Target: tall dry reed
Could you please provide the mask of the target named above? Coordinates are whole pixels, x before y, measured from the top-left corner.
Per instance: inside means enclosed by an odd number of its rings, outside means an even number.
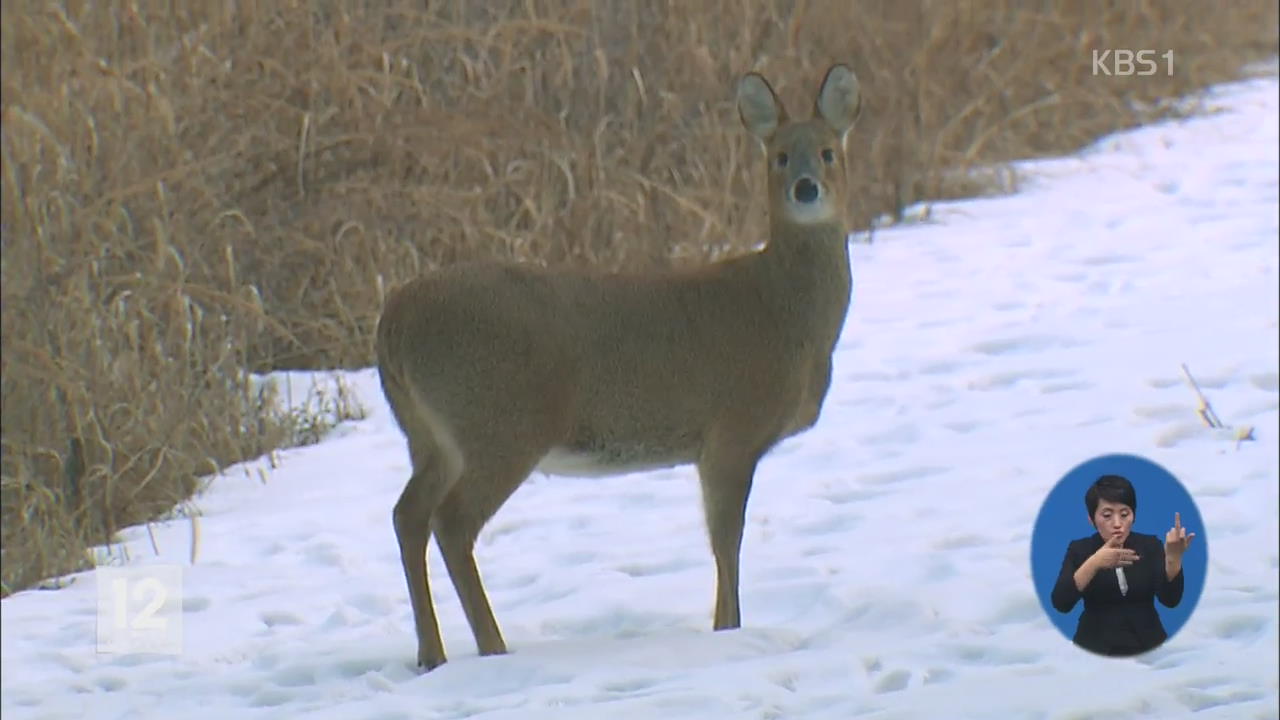
[[[193,491],[199,476],[287,441],[288,430],[243,380],[245,370],[360,366],[371,362],[371,334],[385,289],[425,269],[464,258],[500,256],[530,262],[655,267],[741,251],[760,238],[760,164],[731,106],[734,80],[744,69],[764,70],[796,108],[831,60],[850,62],[862,80],[867,106],[851,140],[855,226],[919,200],[979,193],[983,183],[966,171],[1021,157],[1068,151],[1165,110],[1157,102],[1235,76],[1244,63],[1277,54],[1277,5],[1259,0],[1209,4],[1192,0],[1109,2],[741,0],[502,0],[491,2],[108,2],[7,0],[0,6],[3,80],[2,307],[2,576],[6,593],[77,566],[87,545],[104,542],[116,529],[165,511]],[[1094,77],[1091,51],[1108,48],[1173,50],[1173,75]]]

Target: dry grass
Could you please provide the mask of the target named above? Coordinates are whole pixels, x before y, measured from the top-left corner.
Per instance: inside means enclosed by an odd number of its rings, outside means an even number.
[[[77,566],[87,545],[106,541],[115,529],[166,511],[192,491],[200,475],[290,441],[290,424],[249,388],[244,370],[368,365],[371,337],[384,289],[430,267],[467,257],[502,256],[531,262],[658,266],[739,251],[759,238],[760,163],[731,106],[734,79],[745,69],[764,70],[797,111],[830,60],[848,60],[861,78],[867,105],[851,140],[856,226],[915,201],[981,191],[956,172],[1024,156],[1072,150],[1096,136],[1147,119],[1151,103],[1235,76],[1243,63],[1277,54],[1275,1],[1203,2],[845,1],[500,0],[493,2],[103,2],[5,0],[0,11],[3,46],[3,418],[3,587],[8,592]],[[1093,77],[1090,51],[1109,48],[1174,50],[1173,76]]]

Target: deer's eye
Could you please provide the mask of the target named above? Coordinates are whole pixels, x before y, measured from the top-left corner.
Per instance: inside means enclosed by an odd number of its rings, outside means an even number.
[[[835,155],[832,149],[828,148],[824,148],[821,152],[821,157],[824,163],[831,166],[835,161]]]
[[[780,168],[784,168],[788,166],[789,160],[788,154],[784,152],[780,152],[776,157],[776,166]]]

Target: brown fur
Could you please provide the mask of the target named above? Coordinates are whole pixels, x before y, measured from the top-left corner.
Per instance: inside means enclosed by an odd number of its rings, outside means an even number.
[[[811,120],[792,123],[761,76],[745,75],[739,85],[739,109],[745,126],[763,142],[769,163],[770,239],[762,251],[693,270],[660,274],[610,274],[485,263],[455,265],[409,283],[390,296],[378,325],[377,355],[384,392],[409,444],[413,473],[393,513],[419,641],[418,664],[427,670],[446,661],[428,586],[424,553],[433,532],[482,654],[505,653],[505,645],[481,583],[472,552],[479,530],[535,468],[570,474],[606,474],[691,463],[698,466],[717,576],[714,628],[739,627],[738,564],[746,504],[757,462],[775,443],[816,423],[830,380],[831,356],[847,312],[850,290],[844,209],[843,140],[858,111],[857,83],[850,70],[838,65],[828,71]]]

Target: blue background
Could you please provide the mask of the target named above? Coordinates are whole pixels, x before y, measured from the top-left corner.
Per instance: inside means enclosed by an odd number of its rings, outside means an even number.
[[[1175,511],[1180,513],[1183,528],[1196,535],[1183,557],[1184,595],[1177,608],[1167,608],[1156,599],[1154,604],[1171,641],[1190,616],[1200,597],[1206,577],[1207,563],[1207,535],[1200,514],[1188,492],[1175,477],[1162,467],[1147,459],[1130,455],[1106,455],[1084,462],[1067,473],[1050,492],[1041,509],[1032,533],[1031,558],[1033,580],[1040,603],[1051,621],[1069,639],[1074,636],[1083,605],[1083,599],[1068,613],[1060,613],[1052,607],[1050,596],[1070,541],[1092,535],[1096,531],[1089,522],[1084,497],[1089,487],[1102,474],[1116,474],[1126,477],[1134,487],[1137,503],[1132,531],[1157,536],[1163,545],[1166,532],[1173,527]]]

